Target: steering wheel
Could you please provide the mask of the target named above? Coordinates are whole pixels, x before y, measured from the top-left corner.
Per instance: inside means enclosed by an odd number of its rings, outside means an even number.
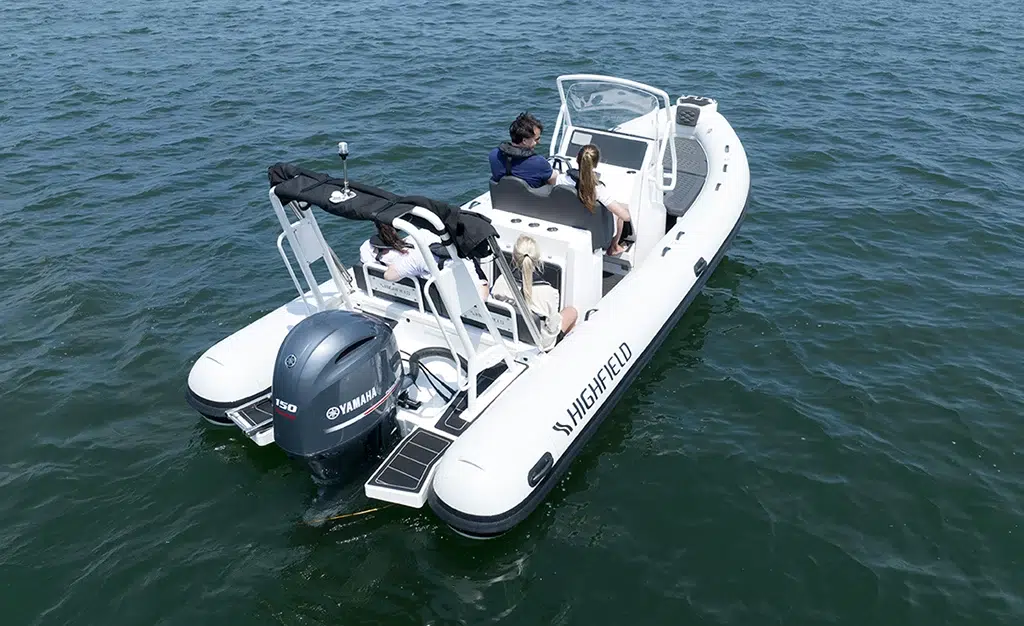
[[[571,160],[567,157],[560,155],[552,155],[549,159],[553,169],[556,169],[560,173],[566,173],[564,172],[571,167]]]

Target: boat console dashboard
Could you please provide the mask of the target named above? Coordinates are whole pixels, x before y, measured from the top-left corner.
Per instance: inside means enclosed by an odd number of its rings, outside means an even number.
[[[650,140],[642,138],[604,132],[574,129],[563,152],[565,156],[574,157],[582,147],[588,144],[596,145],[601,152],[601,164],[607,164],[630,170],[638,170],[642,168]]]

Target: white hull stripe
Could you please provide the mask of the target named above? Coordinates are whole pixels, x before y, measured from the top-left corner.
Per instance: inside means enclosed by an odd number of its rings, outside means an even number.
[[[324,430],[325,433],[332,433],[342,429],[356,422],[375,410],[388,399],[397,387],[401,379],[398,379],[379,401],[369,408],[360,414],[341,423]]]

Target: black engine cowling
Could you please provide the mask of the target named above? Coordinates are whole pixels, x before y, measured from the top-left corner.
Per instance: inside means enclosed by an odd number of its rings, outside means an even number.
[[[395,419],[395,399],[402,376],[402,361],[391,328],[381,319],[364,314],[338,310],[315,313],[293,327],[280,347],[274,369],[272,387],[273,418],[275,442],[290,456],[307,464],[316,481],[328,483],[343,481],[360,465],[391,447],[397,434]]]

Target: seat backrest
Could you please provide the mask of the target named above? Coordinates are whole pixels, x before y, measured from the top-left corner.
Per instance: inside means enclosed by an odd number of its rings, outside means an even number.
[[[423,284],[420,279],[411,277],[404,278],[399,281],[389,281],[384,278],[385,267],[368,265],[358,263],[353,267],[356,282],[358,287],[369,295],[397,302],[421,309],[423,308],[422,299]]]
[[[408,277],[394,282],[384,279],[384,267],[358,263],[353,266],[355,278],[358,288],[369,295],[411,306],[425,312],[431,311],[426,298],[431,299],[441,317],[449,319],[449,314],[438,292],[436,284],[431,284],[427,290],[425,279]],[[486,305],[501,335],[507,339],[533,344],[526,322],[516,311],[513,306],[501,301],[487,300]],[[545,264],[544,277],[559,290],[561,283],[562,270],[557,264]],[[486,330],[486,324],[475,308],[462,317],[464,323]],[[506,254],[511,262],[510,252]]]
[[[562,281],[563,273],[562,267],[556,263],[548,262],[544,262],[540,271],[542,279],[550,285],[555,288],[559,295],[559,300],[558,307],[560,311],[563,306],[563,300],[562,295],[564,292],[564,286]],[[510,267],[514,267],[512,251],[501,251]]]
[[[526,323],[511,305],[498,301],[489,299],[485,304],[501,335],[507,339],[514,340],[533,345],[533,342]],[[432,284],[424,293],[424,298],[432,301],[437,310],[439,317],[451,319],[438,293],[436,284]],[[475,308],[461,317],[464,322],[477,328],[486,329],[486,323]],[[426,310],[430,311],[428,302]]]
[[[574,187],[562,185],[550,186],[546,185],[540,188],[531,188],[524,180],[511,176],[503,176],[498,182],[490,180],[490,195],[493,208],[527,217],[535,218],[589,231],[591,234],[593,249],[604,249],[610,245],[615,235],[614,216],[599,202],[592,214],[578,198]]]

